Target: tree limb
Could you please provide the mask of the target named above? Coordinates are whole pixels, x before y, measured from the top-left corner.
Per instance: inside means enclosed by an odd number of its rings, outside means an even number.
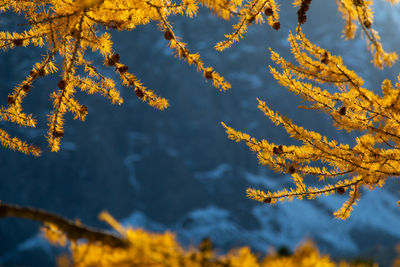
[[[86,239],[90,242],[100,242],[104,244],[108,245],[112,247],[127,247],[129,244],[127,240],[123,238],[106,232],[101,230],[97,230],[88,226],[82,225],[60,216],[41,209],[37,209],[30,207],[22,207],[17,205],[13,205],[7,204],[0,202],[0,218],[7,217],[16,217],[39,221],[43,223],[50,223],[56,225],[61,231],[65,233],[69,240],[77,240],[82,238]]]

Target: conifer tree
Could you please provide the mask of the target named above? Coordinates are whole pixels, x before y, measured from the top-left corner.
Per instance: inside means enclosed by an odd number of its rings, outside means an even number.
[[[36,80],[48,75],[59,75],[60,79],[52,87],[54,91],[50,95],[53,108],[48,115],[48,127],[47,138],[51,152],[59,151],[64,131],[64,115],[70,111],[76,119],[84,120],[90,110],[76,99],[77,91],[93,94],[101,94],[115,104],[123,103],[113,77],[108,77],[101,73],[99,66],[87,59],[87,53],[89,49],[100,54],[104,65],[113,68],[124,86],[132,87],[138,99],[161,111],[169,106],[168,101],[143,85],[113,47],[109,29],[123,30],[134,30],[137,26],[156,21],[162,37],[177,57],[193,66],[220,91],[227,91],[231,86],[215,69],[202,61],[199,54],[188,50],[186,43],[176,35],[170,20],[171,16],[182,15],[192,18],[198,15],[199,7],[204,6],[223,20],[235,19],[232,32],[214,46],[216,50],[223,51],[243,38],[249,27],[255,23],[266,23],[275,30],[280,29],[278,0],[185,0],[179,1],[161,0],[0,0],[0,12],[13,12],[26,19],[25,30],[18,32],[0,31],[0,46],[4,51],[20,47],[35,46],[43,49],[45,54],[40,62],[34,63],[26,78],[14,87],[8,95],[7,105],[0,107],[0,119],[25,127],[37,127],[35,116],[24,111],[23,102],[27,94],[31,93]],[[308,40],[300,28],[307,21],[307,12],[312,6],[312,0],[293,0],[293,6],[297,8],[298,26],[295,33],[289,33],[289,40],[296,63],[288,61],[272,50],[270,56],[280,69],[270,67],[271,74],[283,86],[310,103],[307,108],[324,112],[330,116],[336,129],[357,133],[353,145],[342,143],[297,125],[283,115],[270,109],[265,101],[259,100],[259,109],[278,126],[282,126],[290,136],[302,142],[302,146],[288,146],[257,139],[223,124],[229,137],[237,142],[244,141],[249,148],[256,153],[260,163],[268,166],[277,172],[290,174],[296,187],[275,192],[248,189],[247,194],[251,199],[270,204],[282,200],[301,199],[305,197],[312,199],[324,194],[348,194],[348,199],[334,215],[345,220],[361,196],[361,189],[381,187],[390,176],[398,179],[400,154],[398,147],[400,142],[400,80],[394,85],[387,79],[382,84],[383,97],[364,87],[364,80],[353,71],[347,68],[342,59]],[[397,53],[385,51],[373,23],[372,0],[336,0],[337,6],[343,17],[344,25],[343,33],[346,39],[355,38],[358,27],[367,42],[367,46],[372,55],[372,62],[377,68],[390,67],[397,59]],[[74,242],[82,236],[92,242],[97,239],[112,243],[115,238],[83,228],[78,224],[42,212],[0,204],[0,216],[15,216],[44,221],[52,232],[60,231],[60,244],[64,244],[63,233]],[[12,136],[0,128],[0,141],[2,145],[26,154],[39,156],[42,149]],[[313,176],[326,183],[321,188],[307,185],[304,181],[304,176]],[[125,238],[120,240],[124,245],[130,234],[108,216],[102,215],[121,233],[126,233]],[[168,236],[163,242],[174,243]],[[392,4],[397,4],[398,0],[387,0]],[[335,91],[323,88],[330,85]],[[169,252],[161,251],[162,256]]]
[[[37,122],[32,114],[25,114],[22,104],[36,79],[47,75],[59,73],[61,77],[50,96],[54,109],[49,113],[47,138],[51,151],[58,151],[64,132],[64,116],[67,111],[73,113],[75,119],[85,120],[89,109],[77,101],[76,96],[77,90],[91,94],[100,94],[110,99],[113,104],[122,104],[123,101],[113,79],[103,75],[95,64],[85,57],[85,53],[88,49],[99,52],[103,58],[105,65],[114,68],[123,85],[133,88],[138,98],[156,108],[162,110],[168,107],[168,101],[146,88],[134,74],[130,72],[118,53],[113,50],[113,44],[108,29],[133,30],[139,25],[144,25],[156,20],[165,38],[176,55],[201,71],[206,79],[212,80],[213,85],[223,91],[228,90],[231,86],[222,76],[211,67],[207,67],[201,59],[199,54],[189,51],[186,44],[175,33],[168,17],[176,15],[196,16],[200,5],[205,6],[221,18],[227,20],[233,17],[237,18],[237,23],[233,25],[233,32],[225,35],[225,39],[215,44],[215,49],[222,51],[241,39],[252,23],[267,23],[276,30],[280,30],[279,13],[279,5],[273,0],[254,0],[246,2],[239,0],[228,1],[224,0],[185,0],[177,3],[171,0],[125,1],[97,0],[46,0],[42,1],[32,0],[1,0],[0,5],[0,12],[11,11],[25,17],[27,29],[22,32],[0,32],[0,47],[5,50],[32,45],[45,48],[46,53],[42,60],[34,64],[29,74],[9,93],[6,106],[0,108],[0,118],[25,127],[36,127]],[[361,27],[368,43],[369,48],[373,54],[373,62],[378,67],[389,66],[398,58],[395,53],[384,52],[378,33],[372,28],[373,16],[371,9],[373,1],[353,0],[336,1],[346,23],[344,30],[345,38],[354,38],[357,24]],[[5,130],[0,129],[0,141],[2,145],[21,152],[38,156],[41,152],[40,148],[10,136]],[[308,0],[294,0],[293,5],[298,8],[298,25],[306,23],[306,13],[312,2]]]
[[[250,251],[249,247],[242,247],[233,249],[224,254],[216,252],[213,248],[212,242],[206,237],[197,247],[192,247],[188,249],[183,248],[176,240],[174,235],[168,232],[161,234],[149,233],[139,229],[133,229],[129,227],[123,227],[113,218],[108,213],[101,213],[100,218],[108,223],[117,231],[129,241],[129,247],[111,247],[103,244],[87,243],[78,243],[72,242],[69,247],[72,255],[69,258],[66,254],[59,256],[57,262],[59,267],[76,266],[76,267],[97,266],[107,267],[120,266],[155,266],[159,267],[166,266],[183,267],[181,266],[194,267],[308,267],[378,267],[378,265],[367,261],[354,262],[341,260],[337,261],[332,260],[330,256],[321,254],[315,244],[311,241],[307,240],[298,246],[293,253],[282,254],[272,249],[263,259]],[[65,247],[67,238],[53,225],[48,225],[41,230],[45,236],[52,244]]]
[[[282,126],[291,137],[300,141],[302,145],[287,146],[270,142],[264,139],[259,141],[247,134],[237,131],[223,123],[229,138],[238,142],[243,141],[256,154],[260,164],[268,166],[276,172],[290,174],[295,187],[273,192],[247,188],[247,196],[252,199],[272,205],[278,201],[308,198],[313,199],[322,195],[347,194],[348,198],[338,210],[334,212],[334,216],[341,219],[347,219],[356,203],[360,200],[362,187],[372,189],[383,186],[388,178],[399,177],[399,158],[400,126],[398,116],[399,112],[400,80],[393,86],[391,80],[384,80],[381,87],[383,96],[376,94],[371,90],[363,87],[364,80],[345,66],[341,57],[333,55],[328,51],[313,44],[304,36],[299,25],[296,35],[289,33],[288,39],[296,64],[284,59],[277,53],[271,50],[271,59],[281,68],[269,67],[271,74],[277,82],[310,104],[301,108],[321,111],[329,115],[336,129],[356,133],[353,145],[332,140],[317,132],[308,130],[294,123],[283,115],[270,109],[266,102],[258,99],[258,108],[277,126]],[[317,182],[321,182],[324,186],[318,187],[308,185],[303,181],[306,176],[314,177]],[[334,91],[323,88],[328,86],[333,86]],[[377,63],[375,54],[374,61],[378,67],[382,66]]]

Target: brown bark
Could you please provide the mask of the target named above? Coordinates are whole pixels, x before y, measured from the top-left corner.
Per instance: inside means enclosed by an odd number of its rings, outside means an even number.
[[[0,218],[7,217],[15,217],[28,219],[42,222],[43,223],[50,223],[56,225],[61,231],[65,233],[69,240],[77,240],[82,238],[88,240],[88,242],[100,242],[104,244],[108,245],[112,247],[127,247],[129,244],[127,240],[123,238],[110,233],[92,228],[62,217],[60,216],[41,209],[37,209],[30,207],[23,207],[21,206],[8,204],[0,202]]]

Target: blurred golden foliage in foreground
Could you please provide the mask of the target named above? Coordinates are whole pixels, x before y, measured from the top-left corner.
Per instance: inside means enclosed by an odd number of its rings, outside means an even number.
[[[287,250],[272,250],[263,258],[251,251],[249,247],[242,247],[230,250],[225,254],[218,254],[209,238],[205,238],[198,247],[184,248],[177,241],[174,234],[170,232],[160,233],[151,233],[144,230],[121,226],[118,222],[107,213],[101,213],[100,218],[112,226],[118,233],[129,241],[129,246],[123,248],[113,247],[100,243],[83,243],[75,241],[69,241],[70,255],[64,254],[57,259],[58,267],[83,266],[150,266],[159,267],[163,266],[218,267],[313,267],[364,267],[371,266],[375,267],[379,265],[366,262],[335,261],[328,255],[321,254],[316,246],[312,241],[308,240],[299,245],[292,254]],[[44,235],[51,244],[65,246],[65,238],[56,226],[42,228]]]

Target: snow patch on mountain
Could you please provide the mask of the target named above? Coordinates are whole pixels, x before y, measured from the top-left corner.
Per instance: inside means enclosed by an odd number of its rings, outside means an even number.
[[[332,212],[339,208],[346,200],[346,196],[333,195],[328,197],[323,196],[314,200],[298,200],[270,205],[255,203],[252,212],[259,224],[260,228],[249,230],[244,228],[234,220],[231,211],[214,205],[191,211],[178,220],[176,224],[167,226],[154,221],[141,212],[135,212],[128,218],[124,220],[124,224],[136,227],[142,227],[151,231],[162,231],[169,229],[177,233],[178,240],[184,244],[198,244],[203,238],[210,237],[217,246],[225,249],[241,245],[247,245],[258,251],[265,252],[269,246],[285,246],[293,250],[304,238],[310,238],[322,243],[322,247],[328,248],[333,255],[338,254],[355,255],[361,252],[359,246],[352,233],[354,230],[369,229],[385,232],[396,238],[400,238],[400,231],[397,227],[400,223],[400,215],[397,211],[396,203],[397,199],[391,193],[384,190],[363,190],[362,199],[353,212],[352,216],[348,220],[344,221],[334,218]],[[290,177],[275,178],[244,172],[245,179],[253,184],[260,184],[272,190],[282,187],[282,182],[289,181]],[[379,216],[376,215],[379,210]]]
[[[215,168],[211,170],[203,172],[195,172],[194,175],[195,178],[201,180],[207,179],[214,180],[222,178],[225,173],[230,170],[231,170],[231,166],[229,164],[223,163],[221,164],[220,164]]]

